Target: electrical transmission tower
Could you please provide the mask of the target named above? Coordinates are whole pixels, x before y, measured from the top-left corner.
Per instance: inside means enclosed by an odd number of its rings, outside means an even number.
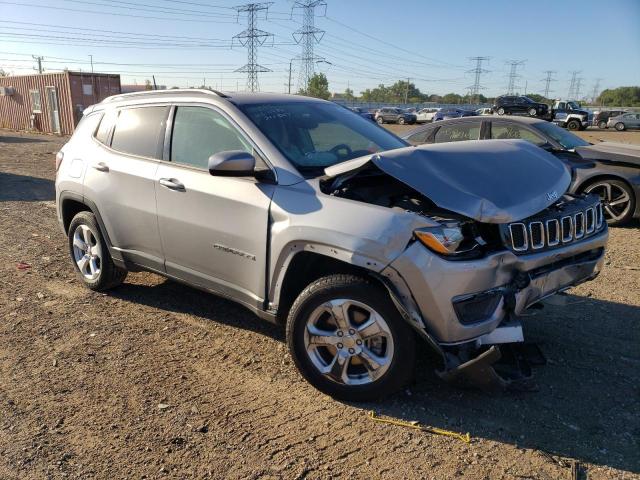
[[[505,63],[510,66],[510,71],[508,77],[507,95],[513,95],[518,87],[516,84],[516,80],[522,76],[517,73],[517,68],[525,64],[526,60],[510,60]]]
[[[553,77],[553,75],[557,72],[548,70],[548,71],[543,72],[546,73],[546,77],[543,81],[545,82],[544,95],[545,98],[549,98],[549,94],[552,90],[550,89],[550,85],[552,81],[556,81]]]
[[[264,2],[260,3],[251,3],[234,7],[238,14],[243,13],[247,13],[247,29],[233,37],[232,42],[237,39],[242,46],[247,47],[248,59],[247,64],[235,71],[240,72],[247,73],[247,89],[252,92],[259,91],[258,73],[271,71],[271,70],[258,64],[257,61],[257,51],[258,47],[264,45],[269,38],[273,39],[273,34],[264,31],[257,28],[257,15],[259,11],[265,11],[265,16],[268,9],[273,2]]]
[[[575,99],[578,100],[580,99],[581,90],[583,78],[578,78],[576,79],[575,90]]]
[[[592,92],[591,100],[592,104],[595,104],[600,92],[600,87],[601,81],[604,79],[600,78],[596,78],[594,86]]]
[[[469,89],[470,100],[471,102],[474,95],[478,104],[479,102],[479,91],[485,88],[480,83],[481,74],[490,72],[487,70],[482,68],[482,62],[489,61],[490,57],[469,57],[469,60],[476,62],[476,67],[473,69],[467,71],[467,73],[474,73],[475,77],[473,86],[466,87]]]
[[[315,63],[325,59],[314,55],[314,45],[322,40],[325,32],[315,26],[315,16],[316,8],[324,8],[323,16],[326,12],[327,3],[323,0],[296,0],[292,8],[292,15],[295,8],[300,8],[303,12],[303,23],[301,28],[292,33],[294,39],[297,43],[302,45],[302,54],[299,58],[301,62],[298,84],[300,89],[307,90],[309,81],[315,72]]]
[[[569,88],[567,96],[567,99],[571,100],[572,99],[576,99],[574,98],[578,95],[576,93],[577,75],[581,73],[581,71],[572,71],[571,74],[572,74]]]

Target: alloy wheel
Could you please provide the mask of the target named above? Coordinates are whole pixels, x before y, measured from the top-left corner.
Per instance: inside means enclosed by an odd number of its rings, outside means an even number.
[[[362,385],[371,383],[377,380],[389,369],[394,353],[393,338],[388,324],[380,314],[366,304],[351,299],[335,299],[326,302],[315,309],[308,318],[304,334],[304,344],[307,355],[316,369],[330,380],[343,385]]]
[[[585,193],[591,193],[598,194],[602,201],[606,219],[611,222],[618,222],[622,220],[628,215],[632,205],[631,197],[627,191],[618,185],[604,181],[588,186],[585,190]]]
[[[86,279],[92,281],[96,280],[100,274],[102,262],[102,250],[95,233],[86,224],[81,224],[75,230],[73,236],[73,257],[79,270]]]

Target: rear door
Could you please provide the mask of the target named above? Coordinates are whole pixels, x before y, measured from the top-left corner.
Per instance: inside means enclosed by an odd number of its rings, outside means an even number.
[[[275,185],[261,183],[252,177],[223,177],[209,175],[208,158],[215,153],[231,150],[255,151],[249,140],[223,112],[209,105],[179,105],[174,108],[170,122],[170,141],[165,149],[165,159],[156,172],[156,181],[158,220],[167,273],[191,283],[205,287],[250,305],[260,306],[265,294],[265,281],[269,208]]]
[[[100,213],[114,248],[121,251],[124,257],[141,265],[160,271],[164,268],[156,215],[155,175],[161,156],[169,106],[154,105],[108,110],[103,117],[94,140],[102,145],[89,161],[84,181],[84,195],[95,203]]]

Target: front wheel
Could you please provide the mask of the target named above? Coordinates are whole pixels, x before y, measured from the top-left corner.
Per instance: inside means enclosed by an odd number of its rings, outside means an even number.
[[[376,122],[380,125],[384,124],[384,119],[382,117],[378,117],[376,120]]]
[[[401,118],[398,118],[397,123],[400,125],[404,125],[405,123],[405,119],[403,117],[399,117]]]
[[[616,122],[615,129],[618,131],[623,131],[625,130],[625,126],[624,123],[620,122],[618,122],[617,124]]]
[[[306,288],[298,297],[291,308],[287,321],[286,333],[289,350],[295,364],[302,376],[317,389],[335,398],[348,401],[372,401],[396,392],[408,383],[412,377],[415,358],[415,342],[414,333],[400,315],[384,288],[362,277],[338,274],[318,279]]]
[[[575,120],[570,120],[567,124],[567,129],[569,130],[576,131],[580,129],[581,125],[579,121]]]
[[[605,121],[599,121],[598,124],[598,128],[601,129],[606,129],[607,127],[607,122]]]
[[[600,196],[602,203],[605,217],[608,224],[612,226],[619,226],[624,224],[631,220],[634,212],[636,199],[633,190],[624,181],[613,179],[604,179],[595,182],[584,188],[584,193],[597,194]]]
[[[114,264],[98,225],[94,214],[87,211],[82,211],[73,218],[68,229],[68,243],[71,257],[74,263],[76,272],[84,285],[93,290],[100,291],[109,289],[120,285],[124,280],[127,274],[127,270],[123,270]]]
[[[504,115],[505,113],[505,109],[501,107],[497,110],[498,115]]]
[[[537,110],[534,108],[530,108],[528,112],[530,116],[535,117],[537,114]]]

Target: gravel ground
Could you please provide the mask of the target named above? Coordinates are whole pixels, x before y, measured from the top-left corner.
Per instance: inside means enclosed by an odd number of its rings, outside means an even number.
[[[537,391],[517,394],[486,394],[445,385],[433,374],[428,353],[421,352],[415,382],[406,391],[378,404],[345,404],[319,394],[299,377],[286,353],[282,328],[263,322],[235,304],[147,273],[130,274],[124,285],[106,294],[92,293],[75,280],[64,237],[56,224],[53,196],[53,156],[64,139],[0,131],[0,319],[0,478],[4,480],[40,478],[285,478],[572,479],[572,462],[579,461],[579,479],[640,479],[639,345],[640,297],[640,237],[637,226],[612,229],[606,267],[597,279],[547,303],[545,309],[524,318],[527,337],[539,344],[549,362],[536,370]],[[471,434],[472,443],[371,422],[366,413],[372,409],[381,414]]]

